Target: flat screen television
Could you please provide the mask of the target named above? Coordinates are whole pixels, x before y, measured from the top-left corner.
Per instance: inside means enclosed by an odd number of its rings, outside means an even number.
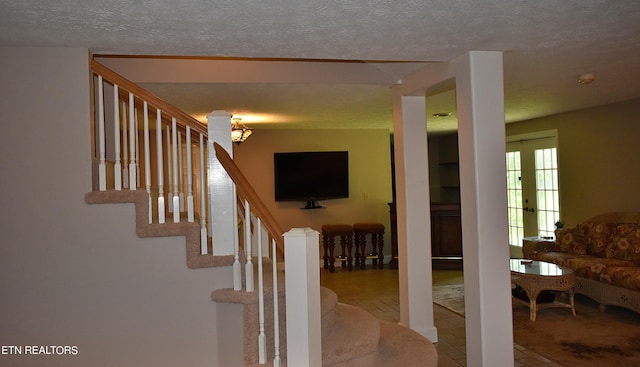
[[[309,209],[321,207],[316,200],[344,198],[349,198],[349,184],[348,151],[319,151],[317,152],[296,152],[274,153],[275,201],[306,201],[305,208]]]

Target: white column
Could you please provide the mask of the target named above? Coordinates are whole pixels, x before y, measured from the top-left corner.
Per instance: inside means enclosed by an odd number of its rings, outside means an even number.
[[[284,234],[285,244],[285,275],[287,322],[287,362],[289,366],[312,367],[318,367],[322,366],[321,341],[320,277],[318,262],[320,257],[319,248],[319,233],[309,228],[294,228]]]
[[[214,255],[230,255],[234,253],[233,241],[234,233],[238,229],[234,225],[233,208],[236,204],[236,199],[233,193],[233,183],[216,157],[213,142],[218,142],[233,158],[233,153],[231,137],[231,114],[225,111],[213,111],[207,116],[208,120],[208,180],[210,231],[213,242]]]
[[[456,77],[461,195],[462,235],[463,236],[467,366],[513,366],[512,304],[510,291],[509,252],[508,242],[505,158],[505,129],[502,54],[498,52],[471,52],[453,61]]]
[[[394,141],[396,168],[396,198],[398,225],[405,227],[398,231],[399,273],[400,323],[418,332],[433,342],[437,342],[438,338],[433,316],[432,290],[430,207],[428,165],[428,154],[426,124],[425,96],[396,96],[394,103]]]

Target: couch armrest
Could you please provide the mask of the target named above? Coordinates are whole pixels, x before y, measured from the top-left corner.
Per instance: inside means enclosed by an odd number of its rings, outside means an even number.
[[[539,252],[549,252],[554,251],[556,244],[554,241],[539,239],[541,238],[524,238],[523,241],[523,252],[524,258],[531,259],[535,259],[535,254]]]

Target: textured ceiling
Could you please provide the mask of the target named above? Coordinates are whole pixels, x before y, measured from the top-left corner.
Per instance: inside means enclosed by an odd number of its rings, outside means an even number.
[[[251,111],[277,116],[273,124],[263,123],[264,128],[289,125],[304,127],[390,127],[391,109],[389,86],[412,71],[416,64],[371,63],[375,61],[439,62],[451,60],[471,50],[504,51],[506,121],[511,122],[640,97],[640,0],[551,0],[525,1],[503,0],[453,1],[449,0],[371,1],[266,0],[260,1],[195,0],[176,2],[144,0],[136,1],[60,0],[56,1],[2,0],[0,4],[0,46],[84,47],[100,55],[140,55],[364,61],[359,67],[373,67],[389,78],[389,83],[326,83],[293,80],[287,83],[187,83],[147,80],[143,85],[194,116],[215,109],[226,109],[233,113]],[[442,112],[453,99],[453,91],[431,102],[429,113]],[[580,73],[594,73],[598,79],[590,85],[578,85],[575,80]]]

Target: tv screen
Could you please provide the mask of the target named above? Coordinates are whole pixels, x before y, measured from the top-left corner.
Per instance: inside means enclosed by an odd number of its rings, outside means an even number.
[[[275,201],[307,201],[307,207],[318,207],[316,200],[343,198],[349,198],[348,151],[323,151],[321,152],[298,152],[274,153]]]

